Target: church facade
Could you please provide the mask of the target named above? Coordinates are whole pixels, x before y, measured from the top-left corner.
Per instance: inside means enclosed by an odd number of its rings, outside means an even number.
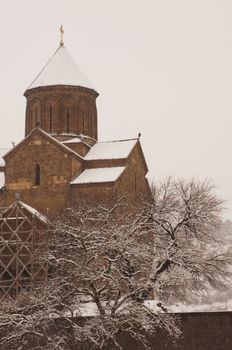
[[[146,176],[148,170],[141,146],[139,138],[102,142],[98,141],[97,115],[96,100],[98,94],[78,67],[62,43],[40,73],[28,88],[24,94],[27,100],[25,124],[25,138],[0,158],[0,207],[8,207],[18,199],[28,205],[45,214],[52,215],[57,213],[66,206],[82,201],[94,203],[114,201],[124,196],[131,204],[150,195],[150,189]]]

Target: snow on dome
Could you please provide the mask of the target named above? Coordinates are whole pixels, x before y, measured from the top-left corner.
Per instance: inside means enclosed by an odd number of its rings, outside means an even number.
[[[135,145],[137,141],[137,139],[134,139],[130,140],[115,141],[107,142],[100,142],[94,145],[84,159],[89,160],[112,159],[123,159],[127,158],[129,154]]]
[[[68,85],[85,87],[93,89],[92,85],[81,71],[73,59],[68,52],[65,47],[61,46],[55,51],[54,54],[39,74],[31,84],[28,89],[45,86],[60,85]]]
[[[95,183],[108,182],[112,182],[116,181],[119,176],[121,175],[125,168],[126,167],[110,167],[108,168],[97,168],[87,169],[85,170],[70,183],[73,184],[78,184]]]

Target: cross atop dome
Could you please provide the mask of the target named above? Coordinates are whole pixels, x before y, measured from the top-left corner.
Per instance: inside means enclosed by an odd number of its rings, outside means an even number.
[[[64,46],[63,36],[64,32],[63,25],[61,25],[60,30],[61,35],[60,46]]]

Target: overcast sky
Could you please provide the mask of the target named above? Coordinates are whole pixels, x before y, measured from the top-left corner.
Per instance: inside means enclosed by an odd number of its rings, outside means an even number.
[[[217,193],[226,200],[228,209],[224,217],[232,218],[232,167],[231,163],[232,137],[232,0],[39,0],[0,0],[0,43],[1,47],[0,66],[0,98],[1,102],[0,125],[0,148],[11,147],[11,141],[18,142],[24,137],[25,100],[23,93],[59,45],[59,28],[62,23],[65,31],[64,38],[65,46],[99,93],[98,104],[99,138],[105,140],[136,137],[140,131],[142,135],[141,141],[150,172],[149,177],[158,180],[169,175],[186,178],[196,177],[213,181],[217,187]]]

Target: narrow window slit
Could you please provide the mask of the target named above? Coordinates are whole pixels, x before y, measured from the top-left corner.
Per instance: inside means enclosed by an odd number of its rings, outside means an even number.
[[[34,181],[34,186],[39,186],[40,184],[40,168],[39,164],[36,164],[35,168]]]
[[[70,111],[68,107],[67,109],[67,133],[69,133],[70,129]]]
[[[50,106],[49,111],[49,129],[51,133],[52,131],[52,106]]]

